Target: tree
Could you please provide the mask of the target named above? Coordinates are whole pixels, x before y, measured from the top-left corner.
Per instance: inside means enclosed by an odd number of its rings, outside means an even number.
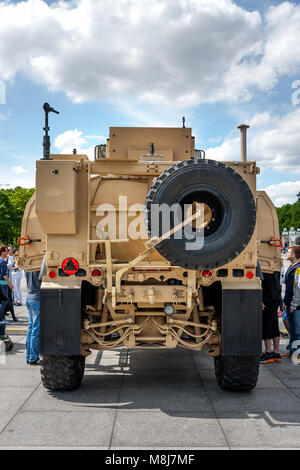
[[[0,242],[6,245],[17,245],[17,241],[20,236],[22,220],[23,214],[27,203],[35,191],[33,188],[29,189],[18,186],[13,189],[0,189]]]
[[[297,195],[297,201],[293,204],[286,204],[279,208],[276,208],[279,223],[280,233],[286,227],[288,231],[292,227],[296,228],[294,229],[300,228],[300,191]]]
[[[12,244],[13,240],[13,229],[16,224],[16,218],[14,213],[14,209],[11,203],[7,190],[1,189],[0,192],[0,241],[4,244]]]

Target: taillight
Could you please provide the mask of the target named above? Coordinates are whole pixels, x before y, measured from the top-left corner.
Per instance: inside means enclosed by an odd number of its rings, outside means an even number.
[[[253,279],[254,275],[254,273],[250,271],[249,270],[246,274],[246,277],[249,279]]]
[[[54,279],[56,276],[56,272],[54,271],[50,271],[48,275],[51,279]]]
[[[93,269],[92,273],[91,271],[91,276],[94,277],[100,277],[102,276],[102,272],[101,270],[96,268],[97,269]]]
[[[211,277],[213,276],[213,272],[210,270],[204,270],[201,272],[201,276],[207,278]]]

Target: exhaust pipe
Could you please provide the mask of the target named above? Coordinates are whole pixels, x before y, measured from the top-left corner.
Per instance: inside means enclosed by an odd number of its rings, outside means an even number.
[[[241,161],[247,161],[247,140],[246,138],[247,128],[249,128],[249,125],[242,124],[236,127],[239,129],[240,129],[241,137],[240,141],[241,149]]]

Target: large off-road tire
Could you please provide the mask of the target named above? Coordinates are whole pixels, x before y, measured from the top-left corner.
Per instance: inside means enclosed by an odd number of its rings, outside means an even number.
[[[85,357],[83,356],[46,355],[43,354],[41,364],[41,372],[42,382],[45,388],[52,391],[65,390],[73,390],[79,388],[84,373],[85,361]]]
[[[256,208],[252,192],[244,179],[231,168],[220,162],[204,159],[191,159],[177,163],[170,167],[157,178],[150,190],[146,199],[145,216],[146,226],[149,236],[160,236],[169,230],[165,230],[166,218],[170,220],[170,229],[178,225],[179,214],[184,212],[183,208],[196,203],[201,203],[207,212],[209,222],[204,230],[204,245],[200,243],[191,248],[191,241],[184,229],[179,230],[177,237],[172,235],[169,239],[164,240],[156,246],[157,251],[165,258],[173,264],[188,269],[202,269],[215,268],[227,264],[239,255],[248,244],[252,236],[256,222]],[[176,215],[155,217],[154,215],[157,208],[163,204],[170,208],[175,207]],[[190,234],[200,234],[194,226]]]
[[[228,391],[233,391],[248,392],[255,388],[258,379],[259,371],[259,356],[219,356],[214,358],[216,378],[221,389]]]

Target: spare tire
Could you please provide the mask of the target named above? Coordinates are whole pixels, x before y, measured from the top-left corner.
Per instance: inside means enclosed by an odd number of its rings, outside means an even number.
[[[177,163],[169,168],[158,177],[151,188],[146,199],[145,210],[145,220],[148,233],[150,237],[155,236],[159,237],[168,231],[164,227],[165,221],[161,215],[157,222],[158,207],[165,203],[169,208],[174,207],[182,208],[195,203],[203,203],[208,215],[205,229],[201,231],[203,238],[201,248],[197,244],[191,249],[191,241],[183,229],[161,242],[155,247],[159,253],[174,265],[189,269],[204,269],[215,268],[227,264],[239,255],[248,244],[252,236],[256,222],[256,211],[255,202],[251,191],[245,180],[231,168],[222,163],[213,160],[201,159],[191,159]],[[170,229],[178,225],[178,219],[174,215],[177,209],[173,214],[171,210],[169,225]],[[196,241],[196,230],[191,228]]]

